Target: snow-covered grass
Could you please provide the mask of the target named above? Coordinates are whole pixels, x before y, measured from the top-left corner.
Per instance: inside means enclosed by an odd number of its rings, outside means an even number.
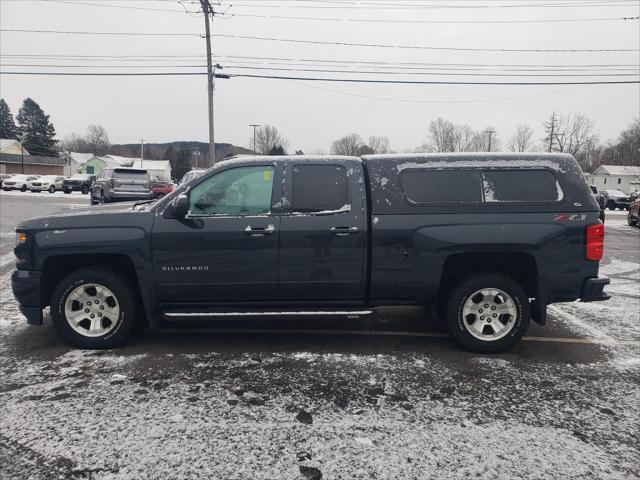
[[[71,199],[88,202],[88,194],[82,194],[82,192],[76,191],[66,194],[61,191],[57,191],[53,194],[48,192],[39,192],[33,193],[29,191],[23,192],[19,190],[12,190],[8,191],[0,190],[0,197],[4,196],[19,197],[33,197],[37,198],[41,197],[48,198],[60,198]]]

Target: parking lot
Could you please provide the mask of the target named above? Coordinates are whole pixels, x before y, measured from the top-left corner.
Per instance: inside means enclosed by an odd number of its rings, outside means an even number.
[[[606,479],[640,478],[640,230],[626,225],[626,212],[608,212],[606,249],[601,272],[611,278],[611,301],[591,304],[573,303],[550,306],[548,326],[531,325],[527,338],[507,354],[479,355],[460,350],[424,308],[382,308],[374,317],[355,320],[334,319],[228,320],[177,331],[141,332],[127,345],[111,351],[81,351],[66,346],[55,333],[48,319],[42,327],[29,327],[17,310],[10,288],[15,225],[24,219],[90,203],[84,194],[0,192],[0,478],[59,478],[130,479],[145,478],[304,479],[369,478]]]

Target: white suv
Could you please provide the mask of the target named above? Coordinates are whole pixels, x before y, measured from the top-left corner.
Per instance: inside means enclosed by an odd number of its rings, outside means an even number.
[[[62,190],[63,186],[63,180],[66,178],[63,176],[45,175],[33,180],[28,181],[27,184],[28,187],[31,192],[39,192],[47,190],[51,193],[55,193],[56,190]]]
[[[37,175],[33,175],[17,174],[3,181],[2,185],[2,189],[6,191],[13,190],[20,190],[24,192],[28,189],[28,182],[40,177]]]

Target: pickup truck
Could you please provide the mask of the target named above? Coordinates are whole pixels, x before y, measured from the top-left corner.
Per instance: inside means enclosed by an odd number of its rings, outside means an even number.
[[[25,221],[17,227],[17,269],[12,276],[12,288],[22,312],[30,324],[43,324],[43,309],[49,305],[53,324],[64,339],[81,348],[108,348],[123,342],[140,322],[152,328],[226,316],[293,315],[353,316],[370,314],[373,307],[395,305],[427,305],[440,314],[461,346],[475,352],[500,352],[520,341],[532,320],[544,325],[548,304],[560,302],[607,300],[609,296],[602,290],[610,281],[597,275],[604,248],[604,226],[599,219],[600,210],[574,157],[564,154],[415,154],[354,157],[241,157],[222,162],[160,200],[68,210],[47,217]]]

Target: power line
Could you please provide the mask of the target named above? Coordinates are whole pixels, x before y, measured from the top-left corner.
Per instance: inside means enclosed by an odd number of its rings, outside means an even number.
[[[328,73],[344,73],[360,75],[374,74],[385,75],[407,75],[430,76],[470,76],[493,77],[604,77],[640,77],[640,71],[633,73],[609,73],[608,71],[587,73],[546,73],[489,73],[434,71],[389,71],[385,72],[376,70],[356,70],[334,69],[269,67],[250,65],[229,65],[225,64],[228,68],[268,71],[286,71]],[[206,68],[206,65],[72,65],[50,64],[27,64],[3,63],[0,67],[35,67],[58,68],[168,68]]]
[[[293,39],[281,38],[227,34],[216,34],[216,37],[253,40],[274,41],[280,42],[310,44],[321,45],[348,46],[409,49],[449,51],[466,51],[505,52],[518,52],[541,53],[545,52],[556,53],[560,52],[567,53],[606,52],[638,52],[640,49],[540,49],[515,49],[501,48],[451,47],[442,47],[418,45],[401,45],[381,44],[329,41],[324,41]]]
[[[371,2],[364,1],[344,2],[331,2],[325,1],[317,2],[309,0],[305,4],[295,1],[293,3],[279,4],[267,3],[263,0],[259,0],[260,7],[265,8],[284,8],[313,9],[362,9],[403,10],[405,11],[419,9],[480,9],[521,8],[572,8],[595,7],[630,7],[634,6],[634,0],[618,0],[614,3],[610,3],[600,0],[593,2],[559,2],[551,3],[547,2],[527,3],[523,2],[507,4],[443,4],[417,4],[413,2],[407,5],[403,5],[395,3]],[[231,6],[243,8],[255,8],[259,5],[252,4],[235,3]],[[246,2],[251,0],[242,0]]]
[[[552,23],[569,23],[592,22],[617,21],[624,21],[639,20],[640,16],[630,17],[579,18],[567,19],[539,19],[525,20],[521,19],[509,20],[433,20],[411,19],[377,19],[367,18],[363,19],[334,17],[316,17],[256,14],[230,13],[229,17],[240,17],[287,20],[323,21],[342,22],[367,23],[404,24],[529,24]]]
[[[230,34],[211,34],[215,37],[250,40],[271,41],[291,43],[323,45],[369,47],[447,51],[499,52],[564,53],[609,52],[638,52],[640,49],[616,49],[612,48],[588,49],[530,49],[496,48],[458,47],[449,47],[418,45],[399,45],[385,44],[363,43],[336,41],[325,41],[268,37]],[[87,35],[110,35],[141,36],[150,35],[154,36],[163,35],[178,35],[201,36],[198,34],[169,32],[165,33],[121,32],[70,31],[52,30],[17,29],[0,29],[0,31],[10,32],[33,33],[60,34]]]
[[[640,80],[591,81],[551,82],[497,82],[463,81],[432,81],[410,80],[366,79],[360,79],[308,77],[278,76],[229,73],[231,74],[216,74],[216,78],[247,78],[329,82],[358,83],[387,84],[428,85],[510,85],[515,86],[554,85],[565,85],[640,84]],[[123,73],[115,72],[29,72],[0,71],[0,75],[25,75],[48,76],[183,76],[206,75],[206,72],[129,72]]]
[[[489,67],[503,67],[511,69],[522,68],[544,69],[549,68],[556,69],[595,68],[612,68],[617,67],[640,68],[640,64],[624,63],[580,63],[576,64],[558,63],[484,63],[466,63],[462,62],[452,63],[428,62],[406,62],[372,61],[352,59],[341,60],[329,59],[284,57],[214,54],[215,58],[238,59],[245,63],[251,60],[259,60],[261,64],[282,64],[291,65],[295,63],[276,63],[280,62],[299,62],[303,64],[317,64],[323,66],[327,64],[335,64],[349,66],[357,64],[372,66],[377,68],[401,66],[408,69],[417,66],[422,68],[431,67],[445,67],[449,68],[458,67],[480,67],[485,70]],[[120,62],[129,61],[133,62],[156,61],[196,61],[206,57],[202,55],[172,54],[140,54],[118,55],[70,54],[0,54],[0,58],[23,59],[51,59],[69,61],[81,60],[86,61],[115,61]],[[234,60],[224,60],[225,64]]]

